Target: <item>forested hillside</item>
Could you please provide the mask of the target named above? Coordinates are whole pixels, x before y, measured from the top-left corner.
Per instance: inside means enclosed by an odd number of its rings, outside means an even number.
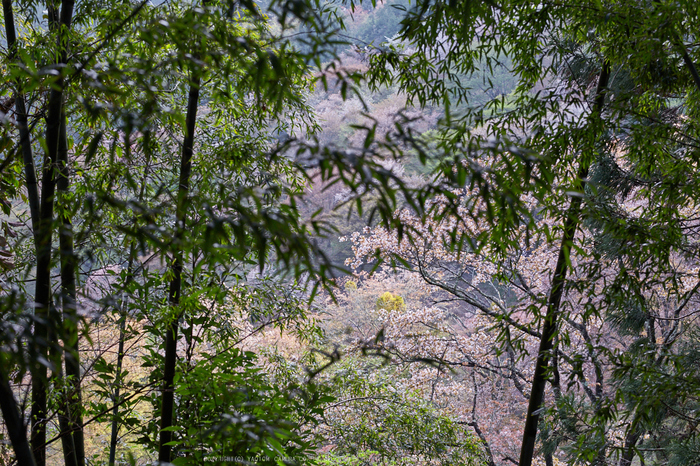
[[[0,232],[0,464],[5,465],[436,465],[697,465],[700,457],[700,247],[699,109],[700,9],[695,2],[635,1],[567,2],[394,0],[383,3],[309,0],[227,1],[3,0],[0,50]]]

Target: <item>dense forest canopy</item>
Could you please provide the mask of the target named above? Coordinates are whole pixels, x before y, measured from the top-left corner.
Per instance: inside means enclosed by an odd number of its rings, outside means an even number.
[[[501,2],[440,1],[334,2],[315,0],[227,1],[3,0],[0,99],[0,353],[1,463],[25,465],[145,464],[488,465],[696,465],[700,456],[700,329],[696,318],[700,304],[698,134],[700,6],[689,1]]]

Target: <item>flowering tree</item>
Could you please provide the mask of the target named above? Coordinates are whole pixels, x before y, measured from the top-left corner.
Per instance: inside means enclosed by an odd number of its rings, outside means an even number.
[[[687,409],[695,403],[681,367],[694,347],[693,305],[697,301],[696,146],[697,93],[700,88],[693,29],[698,17],[696,4],[605,2],[594,4],[534,4],[519,1],[475,5],[470,2],[421,2],[407,12],[398,41],[376,51],[369,71],[374,83],[396,83],[419,105],[443,101],[442,141],[434,151],[408,130],[392,135],[424,160],[443,161],[434,181],[425,185],[422,193],[433,200],[426,211],[411,206],[394,214],[402,229],[376,229],[354,239],[360,257],[376,253],[416,273],[493,320],[500,333],[499,350],[535,356],[523,436],[519,465],[531,464],[547,385],[551,388],[552,413],[541,436],[545,455],[562,446],[572,459],[603,463],[613,458],[628,465],[636,454],[644,460],[658,454],[682,463],[696,451],[697,425]],[[469,91],[460,85],[460,74],[474,75],[498,65],[507,54],[520,81],[515,92],[481,104],[468,101]],[[673,395],[667,400],[641,395],[658,385],[640,385],[633,380],[650,381],[655,373]]]

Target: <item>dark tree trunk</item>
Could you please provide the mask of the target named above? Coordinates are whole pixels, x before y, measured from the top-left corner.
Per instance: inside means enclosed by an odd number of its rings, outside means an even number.
[[[22,151],[25,173],[25,179],[37,256],[39,252],[38,227],[40,220],[40,203],[36,173],[26,108],[21,83],[18,82],[15,98],[16,119],[20,136],[20,146]],[[7,378],[0,367],[0,405],[2,412],[17,459],[20,464],[35,465],[36,463],[26,436],[26,429],[22,421],[18,407]],[[16,58],[16,32],[12,4],[12,0],[3,0],[4,25],[6,33],[8,52],[8,59],[13,62]],[[37,415],[39,419],[43,419],[46,405],[45,386],[44,384],[44,397],[32,397],[32,413]],[[45,431],[40,428],[35,438],[33,430],[31,435],[32,441],[43,445],[45,441]],[[42,371],[37,367],[33,367],[38,371],[40,376]],[[45,381],[46,368],[43,372]],[[33,425],[36,418],[32,417]]]
[[[52,142],[57,146],[57,137],[53,140],[47,130],[47,142],[49,146],[49,153],[45,156],[42,183],[41,208],[41,216],[38,223],[37,240],[37,265],[36,276],[34,342],[38,346],[37,353],[44,361],[48,361],[49,329],[55,317],[51,311],[51,256],[52,250],[54,197],[55,187],[54,171],[55,165],[55,150],[51,151]],[[38,466],[45,466],[46,421],[47,411],[47,368],[44,363],[37,360],[32,370],[32,385],[31,418],[32,424],[31,443]],[[57,91],[52,91],[53,109],[60,115],[60,100],[56,101],[53,95]],[[51,119],[51,110],[49,110],[49,122]]]
[[[554,270],[549,298],[547,304],[547,309],[542,328],[541,337],[526,418],[520,455],[519,466],[531,466],[533,459],[539,419],[539,411],[543,405],[549,363],[559,318],[560,306],[568,270],[569,256],[576,232],[581,220],[581,197],[573,197],[567,212],[563,227],[563,236],[556,265]],[[609,63],[605,61],[600,72],[597,86],[592,118],[599,119],[602,112],[610,73]],[[587,177],[591,161],[591,157],[581,160],[576,182],[577,188],[582,191]]]
[[[59,406],[57,407],[60,432],[60,436],[63,452],[65,466],[78,466],[76,458],[76,451],[73,436],[71,430],[69,410],[70,410],[69,390],[66,384],[63,371],[59,369],[57,373],[54,377],[55,382],[59,385],[60,393],[58,399]]]
[[[201,70],[193,69],[188,99],[185,136],[183,143],[177,199],[175,248],[172,269],[173,277],[170,283],[169,294],[169,303],[174,309],[179,306],[182,287],[183,255],[182,245],[186,226],[187,203],[190,187],[190,175],[192,166],[193,146],[199,96]],[[162,396],[159,453],[159,463],[171,462],[171,456],[172,446],[167,444],[172,441],[172,433],[168,428],[174,425],[175,420],[174,407],[174,380],[177,355],[178,327],[180,312],[177,312],[169,326],[166,333],[164,370]],[[193,62],[194,67],[200,66]]]
[[[63,122],[63,81],[59,79],[49,96],[46,124],[46,143],[47,149],[43,166],[40,216],[36,232],[37,254],[36,287],[35,303],[36,312],[34,339],[39,356],[47,361],[48,346],[54,343],[49,338],[49,327],[58,328],[57,320],[51,311],[51,265],[55,192],[60,133]],[[41,362],[37,361],[32,369],[32,401],[31,418],[32,424],[31,443],[37,465],[45,466],[46,456],[47,388],[47,367]],[[73,0],[63,0],[61,9],[58,32],[59,36],[57,41],[60,52],[59,64],[65,63],[67,59],[66,42],[63,38],[62,27],[70,28],[74,4]],[[53,5],[49,2],[49,8],[53,10]]]
[[[48,273],[40,273],[40,259],[45,252],[42,243],[44,239],[41,235],[42,225],[41,208],[32,148],[26,108],[21,83],[17,83],[18,87],[15,97],[16,118],[20,136],[20,144],[23,156],[27,191],[29,202],[37,259],[36,311],[35,334],[35,343],[42,347],[38,353],[46,358],[46,350],[48,307],[50,296],[46,296],[47,282],[50,278]],[[37,464],[44,466],[44,447],[46,439],[45,427],[46,409],[46,367],[40,363],[36,363],[32,368],[31,444],[37,456]],[[16,58],[16,33],[11,0],[3,0],[3,9],[8,49],[8,57],[11,61]],[[9,383],[3,376],[3,391],[7,390],[8,394],[3,394],[3,416],[13,416],[16,407]],[[13,447],[18,448],[14,442],[23,442],[19,448],[23,449],[26,442],[25,432],[20,423],[13,427],[8,424],[8,429],[12,434]],[[5,402],[15,405],[6,408]],[[49,266],[50,264],[50,239],[49,241]],[[16,451],[19,461],[20,453]],[[41,267],[46,263],[42,260]],[[4,414],[7,408],[8,414]]]
[[[112,412],[112,417],[109,455],[108,466],[114,466],[116,463],[116,449],[118,441],[118,437],[119,425],[118,421],[120,389],[124,351],[124,344],[126,329],[127,312],[122,312],[120,320],[120,329],[118,347],[117,363],[114,383],[115,389],[113,396],[113,400],[114,406]],[[133,266],[130,259],[129,266],[129,270]]]
[[[112,412],[112,417],[110,443],[108,465],[113,466],[116,464],[116,451],[118,440],[119,425],[118,418],[120,401],[120,385],[122,382],[122,371],[124,355],[124,349],[126,334],[126,322],[129,316],[127,302],[128,296],[124,295],[121,303],[117,363],[115,377],[113,399],[114,406]],[[132,241],[130,248],[128,260],[126,281],[124,287],[127,292],[134,279],[134,262],[137,256],[136,242]],[[145,170],[141,184],[138,199],[139,203],[143,202],[150,166],[150,157],[146,156]],[[124,140],[125,142],[125,148],[126,160],[130,160],[131,140],[131,127],[126,132]]]
[[[15,97],[16,120],[20,136],[20,145],[23,157],[27,194],[29,202],[33,234],[37,233],[37,223],[40,216],[40,201],[38,191],[38,187],[33,152],[28,124],[27,112],[23,93],[21,83],[18,82]],[[12,0],[3,0],[3,8],[8,51],[8,60],[11,62],[16,59],[16,34],[12,4]]]
[[[19,408],[9,383],[7,376],[4,372],[4,368],[0,367],[0,407],[2,414],[18,464],[25,466],[35,466],[36,463],[26,436],[26,427],[21,417]]]
[[[631,466],[634,458],[635,452],[635,447],[637,443],[643,432],[644,431],[630,431],[625,438],[625,442],[623,451],[620,459],[619,466]]]
[[[70,206],[64,204],[59,236],[59,243],[61,270],[61,283],[63,314],[63,332],[66,384],[65,388],[68,398],[66,402],[66,413],[73,451],[75,464],[82,466],[85,462],[84,436],[82,425],[82,401],[78,330],[79,318],[77,312],[76,273],[76,260],[73,244],[73,234],[71,220],[69,216]],[[66,130],[66,115],[63,111],[61,129],[59,139],[58,162],[59,170],[57,184],[58,191],[61,195],[59,199],[66,199],[69,192],[70,181],[69,175],[67,137]]]

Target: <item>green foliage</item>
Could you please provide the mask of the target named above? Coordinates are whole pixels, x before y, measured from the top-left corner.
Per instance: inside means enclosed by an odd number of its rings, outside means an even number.
[[[96,347],[84,367],[89,369],[82,384],[92,389],[81,409],[91,425],[114,420],[117,434],[131,441],[140,433],[142,461],[153,457],[161,414],[164,341],[175,324],[182,326],[181,353],[175,384],[176,402],[175,447],[185,455],[216,448],[237,453],[248,447],[277,465],[285,454],[307,456],[310,444],[292,422],[306,422],[315,407],[291,396],[299,387],[265,385],[260,369],[251,369],[251,356],[233,357],[240,330],[248,323],[233,320],[245,310],[249,320],[261,326],[276,325],[310,338],[317,334],[300,303],[309,300],[309,290],[293,286],[294,279],[327,283],[336,269],[309,236],[327,231],[322,221],[301,219],[297,202],[306,174],[278,144],[275,134],[303,135],[315,129],[304,96],[311,84],[310,69],[320,56],[333,51],[331,20],[311,3],[272,2],[266,17],[253,2],[169,2],[161,4],[100,1],[77,4],[70,27],[46,27],[55,6],[49,5],[47,18],[36,17],[34,1],[14,5],[20,39],[15,54],[3,55],[1,64],[6,80],[0,91],[2,105],[15,95],[25,96],[30,110],[29,137],[23,139],[2,110],[2,145],[11,137],[2,165],[2,192],[17,198],[34,168],[28,165],[45,160],[45,180],[40,187],[48,192],[55,162],[42,156],[55,152],[43,135],[47,129],[65,127],[70,183],[66,192],[48,196],[46,232],[66,232],[65,222],[76,250],[54,247],[46,270],[65,267],[67,257],[78,262],[78,309],[86,317],[82,344]],[[2,376],[22,376],[30,365],[35,382],[43,378],[39,366],[57,372],[74,338],[66,329],[77,317],[68,317],[66,293],[56,279],[45,288],[58,290],[49,300],[59,308],[45,310],[52,321],[36,320],[53,330],[46,336],[32,333],[32,304],[26,304],[27,312],[3,312]],[[2,277],[21,290],[16,296],[33,293],[35,251],[30,248],[33,232],[25,228],[11,246],[23,266]],[[285,35],[300,20],[316,34],[306,38],[311,52],[304,56]],[[112,336],[111,346],[125,344],[148,372],[145,377],[121,364],[130,357],[102,348]],[[226,351],[208,361],[199,360],[205,324],[209,340],[227,343]],[[209,382],[208,389],[220,391],[228,412],[216,410],[217,393],[206,391],[195,399],[192,383]],[[68,118],[46,117],[45,98],[50,94]],[[255,379],[261,383],[247,394],[226,387]],[[275,266],[291,281],[280,280],[274,291],[263,275],[273,275]],[[186,422],[188,400],[200,407],[201,418]],[[191,175],[182,150],[194,138]],[[170,281],[182,279],[184,285],[176,298],[170,295]],[[28,209],[19,203],[17,215],[31,226]],[[200,445],[186,443],[187,436],[200,428]],[[34,150],[22,172],[21,148]],[[229,288],[240,283],[233,298],[223,307]],[[60,399],[51,397],[48,417],[56,411]],[[63,13],[71,12],[72,2],[62,2]]]
[[[176,429],[180,434],[174,445],[178,457],[173,462],[177,465],[193,465],[212,461],[216,464],[231,464],[227,457],[242,458],[240,464],[253,461],[260,464],[303,464],[314,455],[315,442],[310,427],[318,423],[322,405],[319,396],[309,391],[309,387],[282,385],[269,378],[257,364],[255,354],[248,352],[243,353],[236,348],[216,354],[201,354],[203,359],[180,379],[177,390],[182,418]]]
[[[264,329],[276,328],[304,342],[316,342],[319,337],[319,330],[307,315],[307,304],[301,289],[269,278],[256,283],[239,284],[224,292],[220,290],[215,299],[203,306],[201,295],[189,301],[190,305],[181,316],[181,324],[185,345],[184,358],[179,362],[175,411],[178,422],[174,429],[173,449],[177,457],[176,464],[200,464],[206,456],[225,464],[228,457],[254,458],[266,464],[278,464],[280,459],[291,458],[293,463],[302,463],[312,455],[315,442],[311,429],[322,413],[323,393],[301,379],[279,376],[278,372],[284,373],[284,367],[265,366],[253,352],[241,350],[237,345]],[[158,383],[162,376],[162,325],[155,325],[146,329],[151,334],[153,343],[145,346],[148,353],[143,361],[150,371],[148,385]],[[158,447],[157,423],[139,423],[133,426],[138,435],[138,442],[150,451]],[[140,400],[150,403],[152,412],[159,413],[160,397],[155,393]]]
[[[359,466],[367,464],[374,464],[379,463],[383,465],[393,466],[397,464],[395,461],[381,458],[379,452],[371,451],[363,451],[353,455],[342,455],[331,453],[326,454],[320,457],[318,464],[325,466]]]
[[[371,361],[348,358],[335,366],[333,372],[324,376],[331,381],[336,401],[325,407],[326,442],[333,446],[332,452],[321,457],[321,464],[336,465],[375,464],[398,465],[421,464],[462,465],[483,465],[483,454],[480,443],[467,428],[423,398],[400,387],[400,374],[396,374],[389,366],[383,366]]]

